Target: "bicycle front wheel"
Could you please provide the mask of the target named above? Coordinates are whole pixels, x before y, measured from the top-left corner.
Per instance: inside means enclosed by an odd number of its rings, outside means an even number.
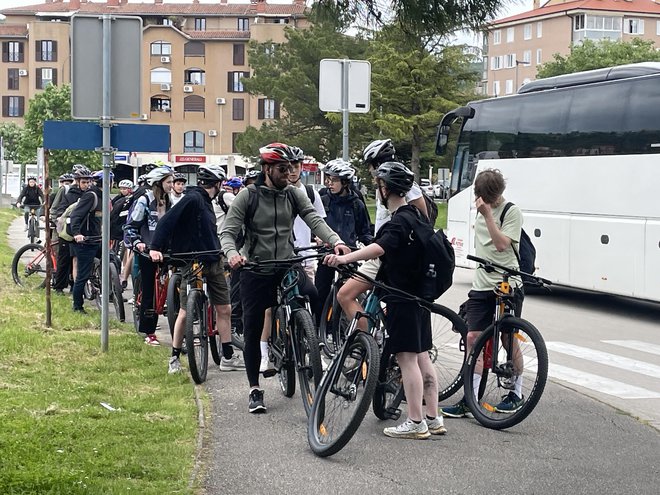
[[[45,287],[46,267],[46,251],[45,247],[38,244],[27,244],[19,249],[15,254],[12,263],[12,278],[16,284],[31,290]]]
[[[448,308],[438,304],[433,304],[430,308],[430,315],[433,346],[429,353],[437,373],[439,402],[449,398],[461,388],[463,383],[463,373],[466,354],[466,346],[467,326],[464,320],[457,314]]]
[[[346,343],[340,355],[336,357],[327,373],[323,378],[317,390],[308,420],[308,442],[313,452],[320,457],[326,457],[334,454],[340,450],[349,442],[361,423],[370,405],[378,379],[380,366],[378,345],[370,334],[357,331]]]
[[[299,381],[299,386],[305,411],[308,416],[310,412],[314,398],[315,391],[321,379],[323,373],[321,361],[321,353],[313,319],[310,313],[305,310],[300,310],[293,313],[293,324],[295,331],[295,340],[297,359],[297,366]]]
[[[181,289],[181,280],[182,278],[180,273],[173,273],[170,278],[167,289],[167,296],[166,300],[167,310],[167,318],[170,330],[171,337],[173,338],[174,334],[174,328],[180,307],[180,298],[179,293]]]
[[[37,218],[35,216],[31,216],[29,220],[28,231],[28,237],[31,243],[35,243],[36,239],[39,239],[39,227]]]
[[[191,291],[188,295],[185,331],[185,336],[189,366],[192,377],[195,383],[200,384],[206,380],[208,365],[208,327],[209,323],[208,312],[208,302],[203,293],[196,289]]]
[[[110,274],[111,296],[112,302],[114,307],[116,316],[120,322],[125,322],[125,310],[121,284],[116,265],[110,262],[109,267]]]
[[[466,401],[473,415],[482,425],[492,429],[503,429],[511,427],[523,421],[533,410],[541,398],[547,380],[548,366],[548,357],[546,347],[540,332],[528,321],[513,317],[508,317],[500,322],[500,342],[493,342],[494,326],[490,326],[480,335],[467,359],[464,375]],[[473,393],[476,376],[480,376],[479,399]],[[493,359],[497,359],[496,368],[492,369]]]

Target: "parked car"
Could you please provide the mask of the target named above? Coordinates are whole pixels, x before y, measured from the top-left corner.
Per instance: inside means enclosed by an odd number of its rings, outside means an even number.
[[[433,196],[437,199],[448,199],[449,191],[450,184],[448,179],[440,181],[433,186]]]
[[[420,187],[425,193],[431,197],[434,197],[434,188],[429,179],[421,179],[420,182]]]

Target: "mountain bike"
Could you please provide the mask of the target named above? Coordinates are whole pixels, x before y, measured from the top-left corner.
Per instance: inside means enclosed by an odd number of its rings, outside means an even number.
[[[16,284],[31,290],[45,287],[47,251],[47,247],[40,244],[32,243],[23,246],[16,252],[12,261],[12,278]],[[58,244],[58,240],[51,243],[50,257],[52,269],[52,280],[55,280],[57,265],[56,247]]]
[[[386,300],[391,296],[416,302],[430,311],[433,346],[429,352],[438,372],[439,396],[450,396],[461,386],[460,374],[465,348],[466,326],[462,319],[448,308],[422,299],[374,280],[356,270],[354,266],[346,265],[337,268],[345,274],[362,278],[375,287],[366,298],[363,312],[358,312],[350,324],[339,350],[333,357],[329,368],[319,385],[308,421],[308,441],[314,453],[323,457],[332,455],[340,450],[349,442],[361,423],[370,404],[379,419],[397,419],[400,414],[398,407],[404,398],[401,373],[394,355],[387,350]],[[364,332],[358,330],[358,321],[366,317],[368,330]],[[379,342],[384,342],[382,355],[379,349]],[[445,356],[453,356],[444,364]]]
[[[300,264],[304,259],[320,258],[324,254],[315,254],[307,256],[300,256],[284,260],[273,260],[249,262],[243,266],[243,270],[261,271],[284,270],[277,292],[277,304],[272,310],[271,330],[269,354],[279,378],[281,389],[285,397],[291,397],[295,394],[297,372],[300,391],[305,412],[309,415],[317,388],[323,373],[320,348],[313,318],[309,306],[309,299],[300,293],[299,282],[306,275]]]
[[[167,265],[163,264],[158,264],[154,276],[154,302],[153,309],[156,315],[162,315],[166,314],[166,303],[169,290],[169,271]],[[134,327],[136,332],[140,333],[140,311],[142,303],[142,274],[139,272],[133,279],[133,290],[134,294],[133,301],[133,310],[132,308]],[[138,256],[143,256],[148,258],[148,254],[134,250]],[[173,336],[174,323],[170,322],[170,330]],[[176,320],[176,315],[173,319]]]
[[[121,263],[113,250],[110,250],[109,264],[110,284],[110,295],[109,300],[113,305],[117,319],[123,323],[125,320],[125,308],[123,298],[121,283],[119,278],[119,274],[121,267]],[[83,293],[85,298],[96,303],[97,307],[101,310],[102,304],[101,298],[102,290],[102,266],[100,258],[95,258],[93,268],[89,278],[83,289]]]
[[[40,236],[40,229],[39,225],[38,212],[40,207],[30,207],[30,211],[28,219],[27,232],[27,237],[30,241],[30,243],[35,243]]]
[[[538,329],[528,321],[514,316],[513,292],[509,283],[510,276],[525,277],[540,287],[551,285],[551,281],[512,269],[468,254],[468,259],[475,261],[487,272],[499,272],[502,276],[502,281],[498,283],[494,290],[496,297],[494,312],[494,322],[481,333],[469,354],[465,364],[464,375],[464,388],[467,405],[478,422],[491,429],[503,429],[511,427],[523,421],[534,409],[541,397],[546,383],[548,370],[548,357],[545,343]],[[481,377],[477,397],[473,392],[475,374]],[[511,394],[517,397],[514,407],[504,407],[505,399],[511,400]]]

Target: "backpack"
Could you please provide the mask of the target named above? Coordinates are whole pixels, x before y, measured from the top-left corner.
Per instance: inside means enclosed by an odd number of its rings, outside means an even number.
[[[525,230],[521,228],[519,249],[517,250],[512,246],[515,255],[519,263],[520,271],[534,275],[535,269],[536,250]],[[502,225],[505,217],[505,215],[514,203],[509,202],[505,205],[500,217],[500,226]],[[529,284],[534,281],[529,277],[522,277],[524,284]]]
[[[59,238],[69,242],[73,242],[73,237],[70,226],[70,217],[72,213],[79,203],[80,202],[80,198],[67,207],[60,217],[57,219],[56,226],[57,233]],[[94,203],[92,210],[96,209],[98,202],[98,198],[95,192],[94,195]]]
[[[428,223],[434,228],[438,213],[438,207],[434,200],[422,189],[422,195],[425,201],[427,211],[428,215]]]
[[[415,217],[407,214],[412,231],[412,237],[422,248],[422,254],[420,262],[420,269],[425,274],[420,285],[419,295],[424,299],[433,302],[450,288],[452,284],[455,265],[455,256],[453,247],[441,228],[435,231],[420,211],[415,208]],[[406,209],[401,212],[406,213]]]
[[[112,206],[112,209],[110,215],[110,225],[111,239],[116,240],[121,240],[123,237],[123,226],[126,222],[130,206],[130,196],[122,196],[116,200]]]
[[[216,198],[217,203],[221,208],[225,215],[226,215],[229,209],[229,207],[226,203],[223,198],[224,195],[227,191],[223,189],[221,190],[220,190]]]

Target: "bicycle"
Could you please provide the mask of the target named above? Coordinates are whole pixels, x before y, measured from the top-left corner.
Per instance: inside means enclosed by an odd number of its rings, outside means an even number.
[[[156,315],[163,315],[167,313],[166,308],[167,299],[169,291],[169,271],[166,264],[158,264],[155,271],[154,282],[154,305],[153,310]],[[142,301],[142,274],[138,272],[133,278],[133,306],[132,310],[134,327],[136,332],[140,334],[140,312]],[[170,324],[170,331],[173,336],[174,322],[176,319],[176,314]],[[147,253],[134,250],[139,256],[143,256],[150,259]]]
[[[277,291],[277,304],[272,309],[271,330],[269,356],[274,363],[275,373],[279,373],[279,380],[282,392],[287,397],[291,397],[295,394],[297,372],[302,400],[306,414],[309,415],[317,388],[323,373],[320,348],[313,318],[309,306],[309,299],[300,293],[298,285],[301,277],[307,277],[299,264],[306,259],[319,258],[323,254],[315,254],[307,256],[300,256],[284,260],[273,260],[249,262],[241,268],[244,270],[275,269],[285,270]]]
[[[430,352],[437,370],[442,363],[437,358],[446,354],[438,349],[454,349],[455,355],[462,356],[465,352],[466,326],[462,319],[450,309],[404,292],[372,279],[349,265],[337,267],[346,275],[360,277],[375,287],[366,298],[363,312],[357,313],[347,329],[346,336],[319,385],[308,422],[308,441],[313,452],[320,457],[330,456],[342,449],[350,440],[359,427],[370,405],[379,419],[398,419],[400,413],[399,406],[404,397],[401,373],[395,358],[387,349],[387,329],[384,318],[386,309],[382,305],[383,299],[391,295],[416,302],[430,311],[433,336],[433,347]],[[441,375],[453,377],[439,382],[439,394],[449,396],[460,386],[459,372],[452,368],[451,372]],[[368,332],[358,331],[358,320],[366,317],[368,324]],[[381,339],[384,344],[382,355],[378,349]]]
[[[476,341],[466,360],[464,374],[464,386],[466,402],[475,419],[484,426],[493,429],[503,429],[511,427],[523,421],[534,409],[541,397],[547,380],[548,366],[548,358],[546,346],[541,334],[535,326],[526,320],[514,316],[513,294],[509,282],[511,276],[525,276],[541,287],[551,285],[551,281],[509,268],[468,254],[468,259],[475,261],[486,271],[502,273],[502,281],[498,283],[494,290],[496,297],[494,316],[494,322],[482,332]],[[511,410],[498,409],[501,400],[514,393],[517,383],[522,390],[520,398],[523,403],[516,408]],[[481,380],[477,398],[473,392],[474,374],[481,375]]]
[[[48,250],[46,246],[35,243],[31,243],[23,246],[16,252],[12,261],[12,278],[16,284],[31,290],[45,288],[46,266],[47,254]],[[58,241],[51,242],[50,257],[52,269],[51,279],[55,280],[57,265],[57,259],[55,247],[58,245]]]
[[[40,207],[30,207],[30,211],[28,219],[27,237],[30,241],[30,243],[35,243],[36,240],[40,238],[40,233],[39,221],[37,213]]]
[[[117,319],[121,322],[125,322],[125,311],[121,283],[119,277],[119,272],[121,264],[115,252],[110,250],[109,266],[110,280],[110,301],[113,305]],[[87,300],[94,301],[100,310],[102,306],[101,296],[102,292],[102,275],[101,271],[102,267],[100,258],[94,258],[94,263],[92,271],[88,280],[84,287],[83,292],[84,296]]]

